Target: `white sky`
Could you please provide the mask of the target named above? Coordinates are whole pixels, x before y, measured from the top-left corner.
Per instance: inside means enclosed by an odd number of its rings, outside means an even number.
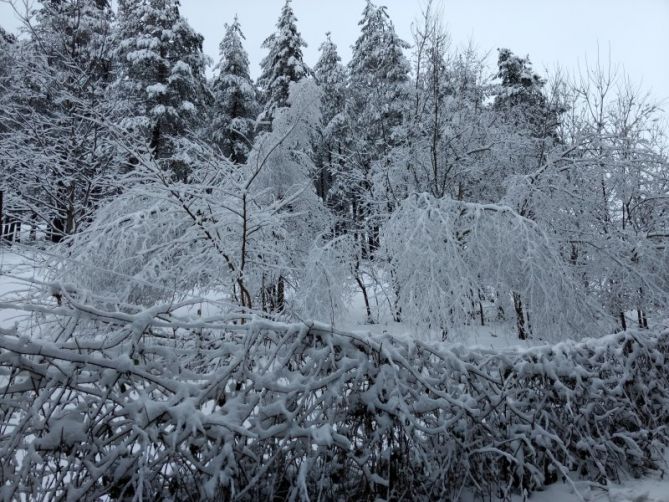
[[[635,82],[650,92],[669,109],[669,0],[442,0],[444,21],[455,45],[464,47],[471,39],[481,52],[490,52],[488,62],[492,69],[496,61],[496,48],[507,47],[519,55],[529,55],[536,71],[541,73],[558,65],[573,73],[587,61],[595,61],[598,50],[605,61],[610,53],[612,61],[622,66]],[[182,12],[193,27],[205,36],[205,52],[218,61],[218,43],[223,35],[224,23],[230,22],[237,13],[247,40],[245,46],[250,56],[252,76],[259,74],[259,63],[266,52],[259,45],[273,30],[284,0],[181,0]],[[350,48],[359,33],[358,23],[366,0],[293,0],[293,8],[298,19],[298,27],[309,46],[305,51],[305,61],[312,66],[318,58],[318,48],[326,32],[331,31],[344,62],[350,58]],[[381,4],[385,4],[400,36],[411,42],[411,24],[420,12],[424,0],[376,0]],[[9,6],[0,1],[0,25],[13,31],[17,24]]]

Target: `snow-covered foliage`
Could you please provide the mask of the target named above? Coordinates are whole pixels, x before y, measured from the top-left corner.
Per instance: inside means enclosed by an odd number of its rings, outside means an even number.
[[[117,171],[120,161],[113,149],[100,138],[101,128],[94,120],[115,110],[115,103],[109,99],[108,91],[111,80],[111,34],[113,14],[107,5],[88,0],[68,0],[61,2],[47,2],[37,12],[30,26],[31,38],[4,45],[5,54],[12,58],[11,81],[3,93],[3,105],[0,109],[0,189],[7,192],[7,201],[13,218],[24,223],[45,226],[55,242],[83,227],[97,204],[114,189],[108,185],[111,178]]]
[[[666,131],[657,105],[609,68],[585,68],[579,79],[537,75],[528,58],[500,48],[495,72],[475,50],[453,48],[434,2],[428,0],[410,46],[399,37],[386,8],[367,0],[350,61],[343,63],[328,33],[313,73],[303,61],[303,41],[290,0],[285,0],[275,31],[266,38],[261,78],[253,82],[239,20],[225,26],[213,80],[206,81],[202,38],[181,16],[179,0],[42,0],[27,14],[23,35],[0,34],[0,266],[4,247],[41,254],[49,269],[35,273],[29,287],[0,300],[0,499],[206,500],[411,499],[423,500],[508,499],[575,476],[603,484],[623,473],[640,474],[659,465],[669,419],[668,331],[661,325],[669,307],[669,168]],[[527,347],[548,341],[554,346],[503,352],[461,348],[484,332],[511,335],[513,326]],[[377,333],[402,332],[401,337],[338,331],[335,327],[356,325],[358,320]],[[3,322],[18,312],[30,313],[9,330]]]
[[[348,122],[345,112],[347,93],[346,87],[347,81],[347,74],[337,50],[336,44],[332,41],[328,32],[326,39],[319,48],[321,54],[317,63],[314,68],[314,77],[322,93],[320,106],[321,112],[321,122],[312,134],[313,138],[313,157],[316,168],[314,179],[318,194],[335,212],[339,217],[346,204],[339,200],[346,191],[340,186],[341,174],[345,166],[347,137],[349,137]]]
[[[578,337],[595,330],[596,310],[588,304],[587,297],[560,258],[558,252],[537,224],[519,215],[510,208],[498,205],[460,202],[445,198],[437,199],[427,194],[418,194],[406,199],[382,229],[382,243],[397,297],[397,306],[405,320],[422,328],[430,329],[445,336],[453,328],[467,324],[477,315],[479,304],[492,291],[500,297],[519,297],[524,305],[523,315],[527,330],[544,339],[557,340],[567,337]]]
[[[350,304],[353,291],[353,285],[349,279],[354,273],[355,243],[351,235],[344,235],[332,239],[320,238],[311,245],[298,281],[299,282],[295,297],[295,309],[302,318],[327,320],[330,324],[334,325],[342,313],[346,312]]]
[[[62,295],[62,307],[52,313],[51,339],[32,339],[0,330],[0,418],[1,487],[3,498],[55,499],[144,498],[160,493],[181,500],[200,499],[253,500],[330,497],[398,499],[407,496],[429,500],[456,500],[466,493],[505,498],[580,475],[601,483],[627,472],[639,475],[660,465],[662,448],[669,440],[665,429],[669,404],[669,332],[625,332],[595,340],[500,353],[462,348],[446,349],[421,342],[341,332],[319,324],[283,324],[253,318],[241,325],[221,318],[190,318],[177,313],[193,303],[167,303],[134,313],[100,310],[77,301],[77,293],[52,287]],[[29,304],[19,307],[34,312],[53,310],[47,305]]]
[[[54,278],[99,292],[102,297],[116,299],[116,305],[139,304],[147,306],[171,298],[181,298],[194,291],[212,292],[235,301],[245,309],[266,308],[265,287],[275,283],[281,277],[288,282],[288,289],[294,289],[292,278],[300,276],[314,239],[329,229],[329,219],[311,184],[309,158],[301,149],[309,146],[308,129],[319,121],[318,90],[312,82],[295,84],[290,102],[296,105],[277,111],[272,131],[260,137],[246,164],[237,166],[203,146],[193,145],[188,156],[200,167],[192,171],[189,184],[172,179],[151,156],[132,152],[138,163],[125,181],[129,188],[98,210],[88,228],[69,239],[67,255],[53,269]]]
[[[255,129],[255,125],[259,110],[257,102],[257,92],[249,74],[249,63],[247,54],[242,45],[243,35],[240,25],[236,17],[232,25],[226,25],[226,32],[220,46],[221,60],[218,65],[219,72],[212,85],[212,92],[214,96],[214,101],[211,114],[212,122],[210,126],[212,139],[221,149],[222,153],[236,163],[244,163],[252,146]]]
[[[132,134],[140,135],[155,157],[166,162],[168,168],[180,179],[187,179],[191,167],[181,159],[174,158],[178,148],[176,144],[181,138],[192,134],[202,121],[210,99],[204,75],[207,60],[202,51],[203,37],[194,31],[179,13],[179,0],[121,0],[119,4],[119,21],[116,26],[115,38],[116,66],[116,90],[120,98],[128,106],[118,118],[119,123]]]
[[[297,82],[308,75],[311,71],[303,61],[302,48],[307,45],[302,38],[297,28],[297,21],[291,6],[291,0],[286,0],[276,25],[277,31],[269,36],[263,43],[262,47],[269,51],[261,63],[262,71],[257,83],[262,90],[262,99],[264,107],[262,120],[271,122],[276,109],[286,106],[289,95],[290,83]]]

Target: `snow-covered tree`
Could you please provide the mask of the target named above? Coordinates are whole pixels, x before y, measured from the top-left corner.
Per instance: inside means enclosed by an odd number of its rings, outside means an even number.
[[[178,178],[186,180],[190,169],[187,159],[180,158],[178,145],[180,138],[193,135],[202,124],[210,98],[204,73],[207,59],[202,50],[203,37],[192,29],[179,12],[180,0],[121,0],[119,7],[119,20],[116,30],[116,86],[119,99],[126,103],[125,113],[119,119],[122,126],[143,138],[154,157]]]
[[[365,129],[368,137],[375,137],[390,144],[393,138],[394,129],[402,123],[408,92],[407,84],[409,80],[410,65],[403,52],[410,46],[397,35],[385,6],[378,6],[368,0],[362,14],[362,18],[360,22],[361,32],[354,44],[352,58],[349,64],[351,101],[351,112],[358,112],[357,120],[361,130]]]
[[[212,120],[210,128],[212,139],[221,149],[224,155],[239,164],[244,163],[252,145],[256,120],[259,112],[255,88],[249,74],[249,62],[247,54],[242,45],[244,37],[238,20],[236,16],[232,25],[225,25],[226,32],[220,46],[221,59],[218,65],[219,72],[212,85],[212,92],[214,100],[211,112]]]
[[[33,225],[44,224],[54,241],[79,229],[101,198],[112,190],[107,183],[115,169],[115,156],[103,139],[99,120],[112,112],[114,105],[108,94],[111,78],[111,7],[105,2],[90,0],[68,0],[60,2],[45,2],[32,19],[25,19],[31,37],[19,46],[13,70],[15,77],[2,112],[2,122],[8,126],[0,141],[1,154],[10,168],[2,174],[7,175],[13,204],[20,215]]]
[[[0,87],[5,88],[10,84],[7,80],[11,73],[11,53],[12,47],[16,42],[16,38],[13,34],[9,33],[1,26],[0,27]]]
[[[394,278],[401,286],[398,292],[397,305],[404,320],[445,336],[450,330],[466,325],[478,314],[481,291],[497,292],[507,310],[516,309],[518,330],[521,337],[528,337],[531,332],[540,338],[557,340],[566,335],[577,338],[596,329],[599,311],[596,304],[588,299],[582,287],[575,281],[553,242],[536,223],[501,205],[461,202],[448,198],[437,199],[427,194],[417,194],[406,199],[383,228],[384,251]],[[518,297],[522,298],[523,305],[518,305]]]
[[[352,58],[349,64],[349,91],[347,109],[353,141],[350,162],[353,166],[348,175],[349,196],[353,203],[353,228],[357,227],[362,237],[361,242],[366,240],[370,252],[378,246],[379,213],[388,211],[386,194],[390,197],[393,187],[385,186],[387,190],[380,201],[373,200],[373,179],[376,171],[382,173],[387,169],[387,152],[403,140],[404,132],[401,127],[405,118],[408,105],[410,65],[403,52],[409,46],[397,34],[385,7],[377,6],[368,0],[359,23],[362,31],[353,46]]]
[[[320,109],[321,91],[312,79],[305,79],[291,85],[287,106],[276,110],[271,131],[259,136],[246,164],[252,173],[254,187],[263,193],[264,205],[281,204],[281,214],[287,223],[283,232],[277,230],[270,238],[277,252],[262,255],[267,267],[262,276],[263,288],[263,308],[270,311],[284,311],[287,305],[286,291],[295,275],[300,275],[310,248],[322,234],[329,233],[332,226],[322,200],[317,196],[312,176],[316,169],[311,156],[311,138],[321,122]]]
[[[509,146],[500,163],[508,165],[506,175],[530,172],[543,164],[549,151],[555,146],[561,113],[565,111],[556,102],[550,102],[544,90],[547,81],[534,72],[529,57],[523,58],[517,56],[508,49],[500,49],[498,55],[498,71],[496,76],[500,81],[494,101],[494,108],[498,114],[501,123],[500,132]]]
[[[636,311],[639,326],[648,327],[647,313],[664,307],[669,299],[669,278],[666,270],[668,237],[667,226],[667,157],[663,154],[664,134],[658,126],[659,107],[625,78],[598,65],[587,70],[575,87],[576,100],[574,104],[582,113],[577,132],[572,131],[569,136],[582,138],[573,159],[577,167],[569,170],[570,192],[588,203],[580,205],[587,211],[577,211],[568,226],[574,262],[587,270],[585,276],[593,291],[618,319],[623,330],[627,327],[626,311]]]
[[[193,144],[190,153],[194,167],[187,183],[172,178],[148,152],[131,151],[138,163],[123,181],[129,188],[97,211],[89,228],[69,241],[69,254],[58,267],[53,267],[54,279],[67,281],[83,289],[96,291],[119,308],[125,305],[149,305],[194,294],[215,295],[226,305],[249,312],[301,311],[315,313],[316,307],[330,300],[330,291],[321,291],[321,298],[312,296],[308,307],[294,291],[301,284],[308,288],[311,280],[303,274],[310,249],[329,228],[329,221],[310,179],[313,166],[306,151],[309,145],[309,130],[319,121],[318,90],[313,82],[307,81],[302,85],[297,85],[289,101],[290,106],[277,111],[273,130],[258,139],[246,163],[235,167],[215,150]],[[113,141],[124,142],[124,136],[116,133]],[[343,287],[340,280],[332,289]]]
[[[452,51],[449,35],[443,27],[434,3],[428,3],[414,30],[413,73],[414,77],[406,139],[393,149],[387,174],[395,196],[400,200],[408,194],[416,192],[429,192],[437,198],[449,194],[453,198],[480,201],[485,199],[485,188],[491,180],[483,174],[490,165],[491,134],[493,119],[485,104],[489,96],[482,58],[470,47],[461,52]]]
[[[326,39],[319,48],[321,54],[318,61],[314,67],[314,77],[321,91],[321,122],[315,134],[314,141],[314,160],[316,165],[315,182],[318,195],[340,213],[346,208],[339,194],[342,188],[337,185],[342,176],[337,177],[345,168],[344,164],[346,144],[348,140],[348,124],[345,114],[347,75],[336,46],[327,32]]]
[[[13,50],[17,39],[11,34],[7,32],[0,25],[0,99],[5,103],[6,96],[10,91],[12,84],[13,86],[12,69],[14,64],[13,59]],[[5,225],[7,217],[5,197],[7,197],[8,181],[4,176],[0,176],[0,181],[2,184],[0,187],[0,243],[5,236]],[[0,168],[4,173],[8,173],[10,169],[6,164],[7,160],[0,157]],[[0,123],[0,136],[6,133],[6,127]],[[6,232],[9,234],[9,227]]]
[[[291,0],[286,0],[276,25],[277,30],[264,40],[262,46],[269,51],[261,63],[262,72],[257,82],[262,92],[263,113],[262,120],[271,124],[276,109],[287,106],[290,82],[296,82],[309,75],[310,71],[303,59],[302,48],[307,46],[297,28],[297,20],[291,6]]]
[[[658,215],[666,215],[666,158],[662,153],[662,137],[656,127],[657,107],[631,87],[617,84],[614,73],[596,67],[588,71],[568,92],[569,112],[564,114],[556,146],[545,154],[544,162],[529,173],[509,176],[504,201],[542,226],[560,248],[562,258],[592,297],[609,311],[623,329],[628,327],[627,313],[634,310],[640,327],[647,326],[647,312],[665,308],[668,301],[669,283],[666,272],[666,217]]]
[[[536,125],[540,118],[535,114],[546,108],[548,103],[542,90],[547,81],[533,71],[529,57],[523,58],[516,56],[510,49],[498,49],[498,71],[497,76],[501,82],[501,90],[495,100],[495,108],[510,110],[519,107],[525,108],[515,113],[525,115],[525,119]]]

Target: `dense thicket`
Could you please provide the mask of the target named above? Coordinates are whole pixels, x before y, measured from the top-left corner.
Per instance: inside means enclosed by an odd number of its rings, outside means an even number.
[[[6,379],[0,399],[0,452],[5,460],[0,471],[3,498],[96,500],[104,495],[120,500],[162,497],[184,500],[300,500],[379,499],[460,500],[467,495],[506,500],[558,481],[568,483],[579,474],[601,485],[625,472],[641,475],[662,465],[662,449],[669,441],[666,424],[669,401],[669,332],[639,331],[524,351],[449,350],[426,342],[341,332],[320,324],[286,324],[257,319],[242,325],[217,317],[194,320],[179,316],[179,311],[195,303],[165,304],[131,312],[99,310],[81,302],[81,292],[54,289],[63,295],[63,307],[56,313],[47,305],[32,304],[17,307],[45,313],[50,322],[49,340],[23,338],[0,329],[0,367]]]

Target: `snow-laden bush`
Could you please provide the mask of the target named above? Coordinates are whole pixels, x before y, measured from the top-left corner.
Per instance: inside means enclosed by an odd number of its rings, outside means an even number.
[[[133,314],[99,310],[71,302],[63,291],[63,306],[51,312],[62,322],[48,324],[58,342],[27,338],[16,332],[0,331],[0,490],[3,499],[53,500],[144,499],[166,498],[178,500],[385,499],[457,500],[465,493],[505,497],[579,475],[601,484],[624,473],[639,475],[659,465],[662,449],[669,441],[666,428],[669,418],[669,332],[623,332],[601,338],[518,351],[499,352],[444,347],[419,341],[340,332],[326,325],[281,323],[248,319],[242,325],[220,317],[191,319],[177,316],[177,311],[188,304],[163,305]],[[11,307],[41,312],[47,305],[15,305]]]
[[[245,310],[284,310],[270,308],[269,290],[281,282],[282,298],[304,275],[305,261],[310,254],[314,239],[330,228],[331,219],[315,192],[310,175],[313,166],[304,151],[309,147],[307,131],[318,118],[319,93],[313,82],[292,85],[291,107],[276,111],[272,132],[263,133],[257,140],[245,165],[234,165],[203,145],[184,142],[180,160],[192,167],[188,182],[177,181],[151,157],[132,150],[119,139],[120,146],[136,159],[136,165],[125,181],[128,187],[96,211],[86,229],[68,239],[65,257],[54,266],[51,279],[70,284],[81,290],[93,290],[116,305],[140,304],[146,306],[171,299],[181,299],[195,291],[206,296],[212,294],[237,304]]]
[[[353,284],[350,278],[353,273],[355,250],[356,243],[351,235],[343,235],[330,240],[323,238],[313,243],[304,264],[304,269],[300,276],[300,282],[296,289],[294,301],[294,309],[303,318],[326,320],[334,325],[339,314],[346,311],[352,295]]]
[[[501,296],[515,296],[522,301],[521,309],[526,329],[545,339],[557,340],[594,332],[597,309],[592,306],[547,237],[537,225],[505,206],[456,201],[447,197],[438,199],[427,194],[409,196],[393,214],[382,230],[383,250],[394,281],[399,310],[403,319],[417,326],[436,331],[446,331],[470,322],[482,293],[491,289]]]
[[[207,271],[217,269],[224,275],[226,270],[204,246],[197,227],[184,211],[176,199],[171,199],[169,190],[155,182],[135,187],[118,196],[96,212],[94,220],[87,229],[70,237],[66,258],[60,258],[58,266],[53,271],[53,277],[62,281],[75,284],[79,289],[96,291],[102,297],[114,298],[119,305],[130,304],[150,305],[159,300],[183,295],[207,278]],[[200,267],[192,267],[195,259]]]

